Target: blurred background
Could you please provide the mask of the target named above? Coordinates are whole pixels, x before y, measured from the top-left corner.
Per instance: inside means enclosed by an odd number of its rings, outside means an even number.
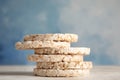
[[[85,60],[88,60],[93,61],[94,66],[95,65],[120,65],[120,35],[119,37],[120,31],[120,0],[0,0],[0,65],[31,65],[36,63],[28,62],[26,58],[28,54],[33,54],[33,51],[23,50],[16,50],[15,47],[15,43],[18,41],[22,41],[24,35],[29,34],[35,34],[40,33],[38,34],[51,33],[73,33],[78,34],[80,40],[76,43],[72,43],[72,46],[89,47],[91,48],[91,53],[90,55],[85,57]]]

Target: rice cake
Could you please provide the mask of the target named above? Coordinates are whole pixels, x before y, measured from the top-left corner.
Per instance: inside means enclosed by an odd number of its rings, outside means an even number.
[[[66,42],[60,42],[46,41],[26,41],[24,42],[17,42],[15,46],[16,46],[16,50],[17,49],[23,50],[21,49],[25,50],[23,49],[30,49],[43,48],[55,48],[56,47],[61,48],[65,47],[63,48],[68,47],[70,47],[70,43]]]
[[[82,70],[81,69],[77,70],[58,70],[46,69],[42,69],[34,68],[34,72],[33,70],[34,75],[44,77],[67,77],[80,76],[84,76],[89,75],[89,71],[90,72],[88,69]]]
[[[68,61],[66,62],[77,61],[83,61],[83,55],[37,55],[33,54],[35,55],[29,55],[28,58],[29,61],[40,62],[63,62]]]
[[[60,55],[58,54],[62,55],[60,54],[69,55],[73,55],[77,54],[84,55],[89,55],[90,53],[90,48],[84,47],[71,47],[67,48],[43,48],[35,49],[35,54],[38,54],[43,55],[41,54],[46,55]]]
[[[78,35],[76,34],[71,34],[67,33],[65,34],[58,33],[54,34],[35,34],[27,35],[24,37],[24,41],[50,41],[63,42],[77,42],[78,38]]]
[[[91,69],[92,67],[92,62],[83,62],[75,61],[77,62],[73,61],[75,62],[37,62],[36,66],[38,67],[36,68],[43,69],[58,69],[62,70],[69,69]]]

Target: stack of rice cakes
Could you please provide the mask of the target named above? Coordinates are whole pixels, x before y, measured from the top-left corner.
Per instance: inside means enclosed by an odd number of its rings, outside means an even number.
[[[62,77],[77,76],[81,76],[88,75],[92,66],[92,62],[88,61],[83,61],[83,56],[85,55],[89,55],[90,53],[90,48],[84,47],[70,47],[70,43],[73,42],[77,42],[78,38],[78,35],[76,34],[62,34],[58,33],[60,34],[36,34],[26,35],[23,42],[17,42],[16,45],[16,49],[23,50],[30,49],[34,50],[34,54],[33,55],[29,55],[28,58],[29,61],[33,61],[36,62],[36,69],[35,67],[33,73],[38,76],[58,77]]]

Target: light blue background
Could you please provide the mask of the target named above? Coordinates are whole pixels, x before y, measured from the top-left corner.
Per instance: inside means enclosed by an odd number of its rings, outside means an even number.
[[[76,43],[72,43],[72,46],[90,47],[91,49],[91,53],[90,55],[85,57],[85,60],[91,60],[96,65],[120,65],[120,35],[119,37],[120,31],[120,0],[0,0],[0,63],[1,65],[5,64],[7,65],[12,64],[10,65],[17,64],[22,64],[24,65],[33,64],[35,63],[28,62],[26,58],[28,54],[33,54],[33,51],[21,50],[16,50],[14,46],[17,41],[22,41],[24,35],[28,34],[41,33],[75,33],[79,35],[79,41]]]

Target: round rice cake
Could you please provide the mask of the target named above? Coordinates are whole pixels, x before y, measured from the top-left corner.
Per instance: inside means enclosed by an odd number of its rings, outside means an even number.
[[[60,42],[58,41],[63,42],[77,42],[78,38],[78,35],[76,34],[70,34],[66,33],[66,34],[57,33],[55,34],[32,34],[24,36],[24,41],[53,41]]]
[[[90,48],[84,47],[71,47],[67,48],[43,48],[35,49],[35,54],[39,54],[52,55],[56,54],[57,55],[61,54],[70,55],[80,54],[81,55],[89,55],[90,53]]]
[[[92,67],[92,62],[82,62],[76,61],[78,62],[73,61],[75,62],[37,62],[36,66],[38,67],[36,68],[45,69],[58,69],[62,70],[69,69],[91,69]]]
[[[28,59],[29,61],[40,62],[60,62],[63,61],[61,62],[68,61],[66,62],[77,61],[83,61],[83,55],[37,55],[33,54],[35,55],[28,55]]]
[[[70,47],[70,43],[66,42],[60,42],[46,41],[26,41],[24,42],[17,42],[15,45],[17,50],[18,49],[22,49],[20,50],[25,49],[29,49],[42,48],[51,48],[49,47],[53,48],[57,47],[59,48],[63,48],[67,47],[65,48]]]
[[[80,76],[84,76],[89,75],[89,71],[90,73],[89,69],[83,69],[85,70],[80,69],[74,70],[70,69],[72,70],[60,70],[46,69],[42,69],[34,68],[34,72],[33,70],[34,75],[44,77],[67,77]]]

